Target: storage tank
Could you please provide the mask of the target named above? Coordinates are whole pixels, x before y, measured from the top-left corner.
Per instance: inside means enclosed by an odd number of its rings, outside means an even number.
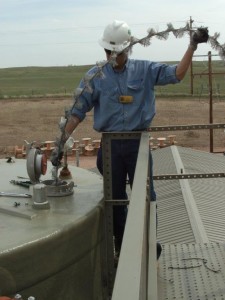
[[[46,183],[52,184],[51,163],[47,163],[47,171],[45,175],[41,175],[36,182],[26,186],[26,182],[29,182],[26,159],[0,159],[1,182],[0,213],[0,234],[1,238],[0,249],[0,295],[12,296],[19,292],[25,300],[32,295],[38,300],[57,299],[72,299],[87,300],[103,298],[103,284],[101,260],[103,253],[103,188],[102,177],[96,173],[70,165],[69,168],[72,178],[66,181],[67,189],[49,194],[49,186],[46,191]],[[33,163],[39,162],[35,154]]]

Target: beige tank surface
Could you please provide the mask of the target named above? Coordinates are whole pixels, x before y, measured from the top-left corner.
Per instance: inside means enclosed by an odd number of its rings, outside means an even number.
[[[4,159],[0,159],[0,166],[1,177],[0,182],[0,290],[0,295],[13,295],[19,292],[25,300],[32,294],[37,300],[58,299],[77,299],[81,300],[102,299],[103,293],[100,258],[102,254],[103,228],[103,187],[102,178],[95,173],[69,165],[74,183],[74,191],[71,195],[60,197],[46,197],[46,201],[50,204],[44,209],[37,209],[33,204],[32,188],[28,188],[9,182],[15,180],[29,180],[26,168],[26,160],[16,158],[14,162],[9,163]],[[51,179],[51,164],[50,163],[46,174],[39,179],[43,181]]]

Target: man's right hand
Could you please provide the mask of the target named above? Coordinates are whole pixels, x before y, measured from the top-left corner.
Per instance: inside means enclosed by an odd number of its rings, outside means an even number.
[[[50,160],[53,166],[58,167],[61,165],[61,161],[63,157],[63,151],[60,151],[58,147],[54,147],[56,148],[52,151],[50,158]]]

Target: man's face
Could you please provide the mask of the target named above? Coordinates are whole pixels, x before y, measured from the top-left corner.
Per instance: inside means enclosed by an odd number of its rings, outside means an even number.
[[[118,69],[122,69],[125,64],[127,60],[127,54],[126,52],[122,52],[118,54],[117,55],[116,59],[117,65],[113,68]],[[112,54],[112,51],[110,50],[105,49],[105,53],[106,53],[107,60],[109,60]]]

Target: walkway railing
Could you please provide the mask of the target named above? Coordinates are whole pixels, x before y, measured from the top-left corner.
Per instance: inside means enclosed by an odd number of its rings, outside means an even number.
[[[110,296],[112,293],[112,300],[119,300],[126,299],[133,300],[144,299],[153,300],[157,299],[157,276],[156,253],[156,206],[155,202],[151,202],[149,198],[149,192],[147,188],[149,157],[149,133],[145,132],[125,132],[123,133],[105,133],[102,140],[103,146],[104,184],[105,212],[106,236],[106,240],[108,291]],[[123,241],[117,271],[114,266],[112,210],[114,204],[127,204],[127,201],[112,200],[111,171],[111,139],[134,139],[140,137],[140,144],[135,174],[130,200]]]
[[[157,272],[156,249],[156,202],[150,201],[148,188],[149,148],[149,132],[124,132],[122,133],[103,133],[102,143],[103,149],[104,183],[105,217],[105,222],[106,238],[105,247],[106,253],[105,260],[107,284],[107,298],[113,300],[122,300],[126,299],[133,300],[154,300],[158,299],[157,292]],[[112,200],[111,150],[111,141],[114,139],[136,139],[140,139],[140,144],[134,180],[130,198],[130,201],[126,200]],[[129,204],[128,213],[118,267],[116,269],[114,265],[113,224],[113,205],[124,205]],[[225,124],[196,124],[194,125],[165,126],[151,127],[148,131],[168,131],[209,129],[209,130],[225,128]],[[169,180],[215,178],[225,177],[225,173],[191,174],[185,174],[170,174],[153,176],[153,180]]]

